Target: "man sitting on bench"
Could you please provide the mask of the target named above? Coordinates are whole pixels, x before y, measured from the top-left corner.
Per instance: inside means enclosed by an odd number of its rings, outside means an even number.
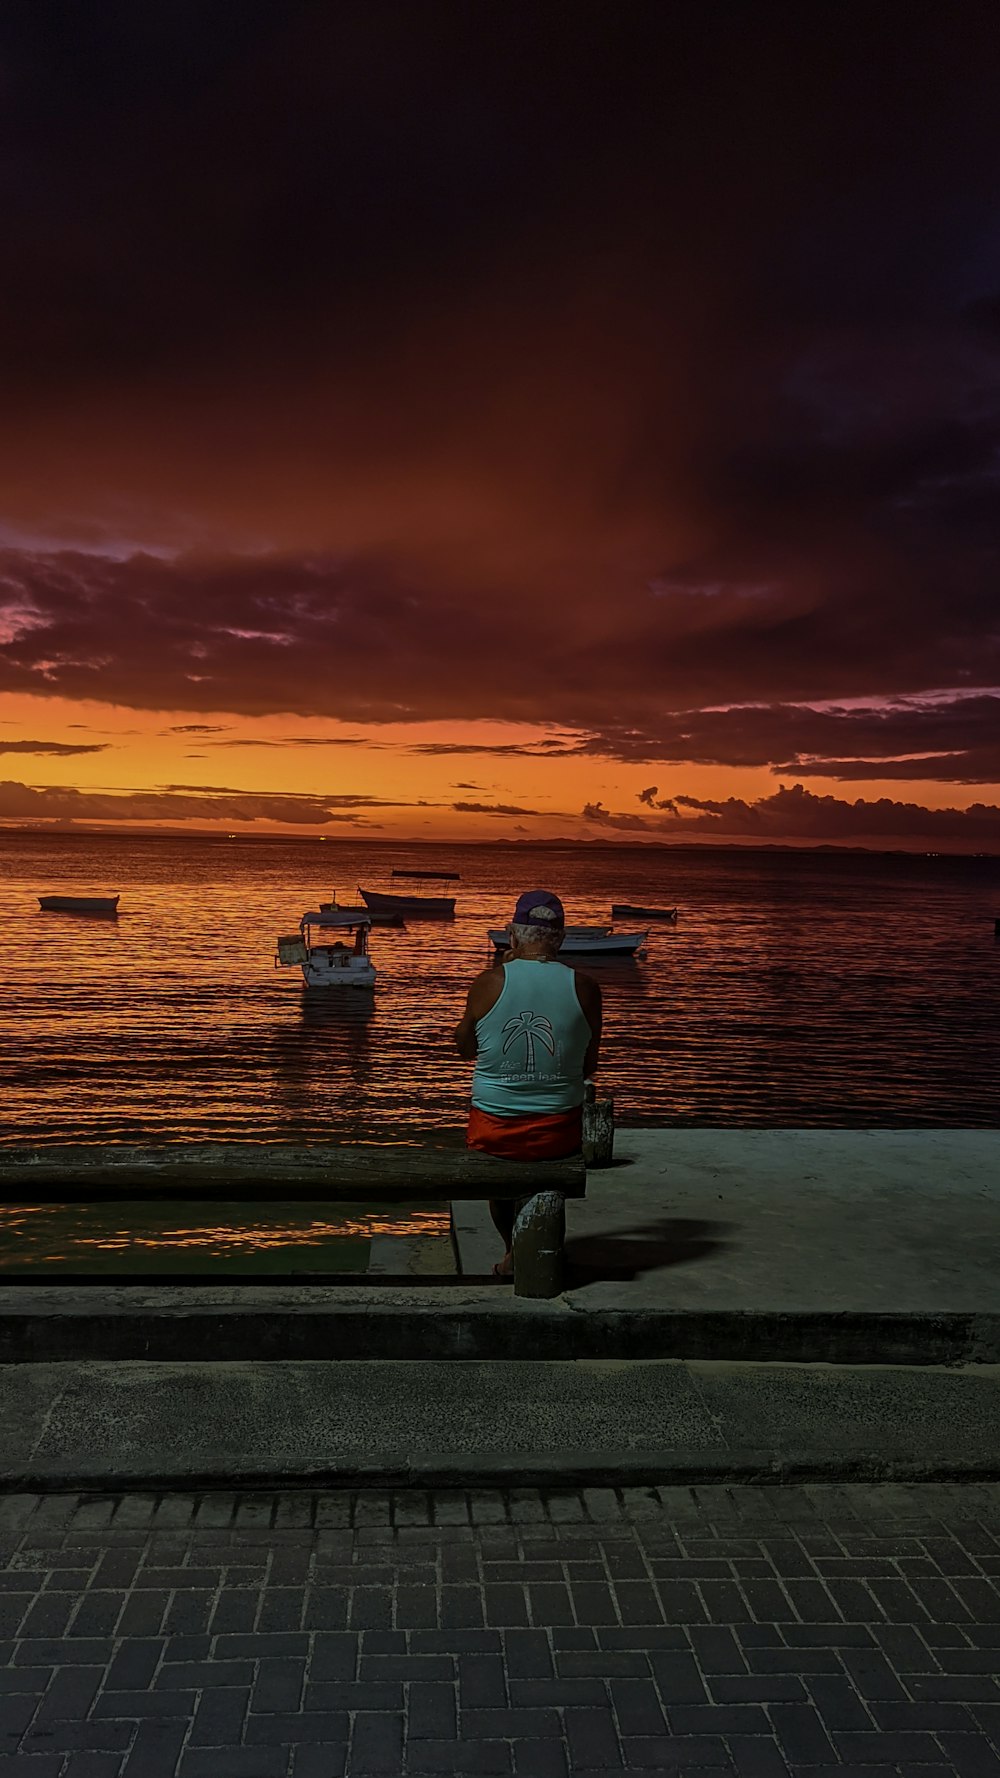
[[[600,990],[595,980],[558,961],[566,923],[562,904],[556,895],[538,889],[521,895],[508,930],[510,943],[497,965],[480,974],[470,988],[465,1011],[454,1033],[461,1057],[475,1061],[467,1139],[467,1147],[503,1158],[530,1160],[574,1155],[581,1150],[584,1083],[597,1067],[602,1015]],[[505,1258],[493,1269],[499,1276],[512,1271],[512,1236],[517,1200],[491,1200],[491,1216],[505,1243]]]

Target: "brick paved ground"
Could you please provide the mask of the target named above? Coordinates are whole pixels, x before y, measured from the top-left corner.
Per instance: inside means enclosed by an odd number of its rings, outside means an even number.
[[[753,1778],[1000,1776],[1000,1487],[907,1487],[707,1488],[549,1494],[192,1496],[0,1499],[0,1634],[2,1638],[0,1774],[39,1778],[328,1778],[335,1774],[509,1773],[535,1778],[613,1772]]]

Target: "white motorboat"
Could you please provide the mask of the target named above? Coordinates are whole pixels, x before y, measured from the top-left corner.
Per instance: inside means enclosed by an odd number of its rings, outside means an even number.
[[[366,912],[355,913],[350,920],[338,919],[331,922],[328,911],[316,910],[302,915],[298,933],[277,938],[276,944],[275,967],[299,966],[307,988],[370,989],[374,987],[377,973],[368,952],[368,938],[371,922]],[[352,946],[340,939],[330,942],[313,940],[313,930],[328,927],[332,924],[355,935]],[[337,910],[344,915],[352,910]]]
[[[613,955],[642,955],[649,932],[620,933],[606,930],[581,928],[567,928],[560,949],[560,955],[588,955],[592,956]],[[497,949],[505,949],[509,941],[506,929],[490,929],[489,938]]]

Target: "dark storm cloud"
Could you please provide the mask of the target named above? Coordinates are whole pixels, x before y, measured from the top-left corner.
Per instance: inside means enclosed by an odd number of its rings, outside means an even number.
[[[967,809],[932,809],[886,798],[849,801],[828,795],[818,796],[797,785],[751,801],[739,798],[711,799],[677,794],[654,805],[662,814],[648,817],[629,813],[617,815],[598,804],[586,804],[582,815],[592,824],[623,831],[641,829],[651,837],[757,841],[764,844],[798,842],[869,845],[918,845],[1000,853],[1000,806],[978,803]]]
[[[662,717],[652,733],[620,727],[579,740],[573,751],[635,763],[655,761],[751,767],[769,765],[775,773],[925,779],[971,782],[1000,782],[1000,694],[898,701],[893,704],[819,708],[789,704],[737,706],[726,709],[683,710]]]
[[[614,758],[829,772],[859,767],[920,777],[979,783],[995,758],[982,699],[1000,684],[1000,255],[994,210],[1000,171],[996,10],[962,0],[947,13],[911,5],[715,8],[690,0],[579,7],[548,0],[530,8],[326,7],[289,0],[196,8],[190,0],[148,0],[107,22],[100,8],[26,9],[6,53],[0,465],[16,535],[92,541],[85,550],[12,550],[0,568],[0,689],[111,699],[135,709],[323,716],[356,722],[488,718],[560,726]],[[880,724],[876,705],[951,687],[963,695],[947,717],[910,708]],[[509,752],[557,757],[573,738]],[[850,699],[869,712],[800,709]]]
[[[676,608],[643,590],[610,609],[581,616],[577,634],[558,606],[536,609],[536,595],[510,594],[508,621],[530,620],[532,643],[512,660],[495,646],[496,622],[488,602],[403,578],[385,563],[249,558],[212,562],[139,556],[120,561],[70,554],[24,556],[9,551],[0,564],[12,616],[0,652],[0,689],[103,699],[138,708],[197,707],[256,715],[280,712],[382,722],[439,718],[545,720],[600,735],[589,749],[623,757],[708,759],[745,763],[809,750],[824,727],[839,758],[852,716],[827,719],[787,707],[782,700],[791,684],[811,697],[910,694],[941,683],[1000,684],[1000,634],[964,621],[955,589],[932,610],[905,615],[887,598],[855,594],[811,612],[796,611],[797,593],[746,603],[736,593]],[[688,701],[690,691],[745,704],[748,675],[776,712],[700,713]],[[557,756],[573,747],[557,738],[534,747],[511,743],[489,751]],[[475,744],[429,743],[420,747],[429,754],[484,751]],[[983,718],[976,699],[968,707],[973,726]],[[869,729],[885,735],[873,710]],[[910,714],[913,734],[924,718]]]
[[[37,740],[6,741],[0,738],[0,753],[16,753],[38,755],[64,756],[88,754],[106,750],[108,743],[85,744],[77,744]]]

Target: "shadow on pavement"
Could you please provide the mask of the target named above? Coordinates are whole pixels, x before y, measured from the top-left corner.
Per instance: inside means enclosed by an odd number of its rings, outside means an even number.
[[[643,1273],[704,1259],[730,1245],[724,1238],[734,1224],[694,1219],[666,1217],[644,1224],[593,1235],[571,1237],[565,1242],[567,1288],[571,1289],[602,1281],[628,1281]]]

